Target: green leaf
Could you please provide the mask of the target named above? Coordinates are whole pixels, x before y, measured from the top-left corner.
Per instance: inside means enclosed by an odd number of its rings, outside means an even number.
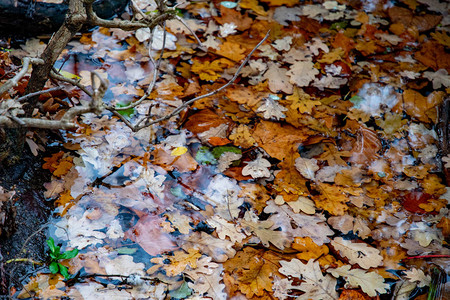
[[[71,278],[70,277],[70,275],[68,271],[67,267],[64,266],[58,263],[59,268],[61,275],[63,275],[65,279]]]
[[[348,22],[344,21],[340,22],[333,23],[330,27],[330,30],[335,30],[344,29],[348,26]]]
[[[129,118],[134,115],[135,111],[135,109],[133,108],[128,108],[130,109],[122,110],[118,110],[117,112],[123,116]],[[117,103],[116,106],[116,108],[126,107],[130,105],[130,104],[121,103]]]
[[[217,164],[217,162],[213,155],[209,150],[208,147],[203,147],[205,146],[201,147],[200,147],[196,154],[196,156],[195,158],[198,163],[205,164]]]
[[[348,100],[353,103],[355,108],[359,108],[361,103],[364,99],[361,97],[356,95],[352,97]]]
[[[188,296],[192,294],[192,290],[189,287],[186,281],[184,281],[182,285],[176,290],[174,290],[169,293],[171,297],[179,299],[184,299],[188,297]]]
[[[59,258],[60,259],[71,259],[75,257],[78,253],[78,249],[76,248],[70,251],[67,251],[60,255]]]
[[[49,265],[49,269],[51,273],[56,274],[58,272],[59,268],[59,264],[57,262],[53,262]]]
[[[46,241],[47,243],[47,244],[49,247],[51,253],[55,253],[56,247],[54,243],[54,239],[51,237]]]
[[[240,154],[242,154],[242,152],[239,148],[231,146],[221,146],[213,149],[211,153],[216,159],[220,158],[221,155],[226,152],[230,152]]]

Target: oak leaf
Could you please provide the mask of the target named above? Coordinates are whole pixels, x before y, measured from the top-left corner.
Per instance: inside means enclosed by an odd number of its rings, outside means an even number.
[[[224,262],[231,258],[235,256],[236,252],[233,248],[234,243],[230,241],[216,238],[211,235],[204,232],[196,232],[188,236],[183,236],[180,240],[182,247],[185,251],[189,251],[189,249],[196,249],[209,256],[216,262]]]
[[[283,125],[279,123],[264,120],[257,124],[252,134],[253,137],[261,148],[262,148],[272,157],[282,160],[289,156],[289,153],[292,153],[292,149],[296,149],[298,145],[309,137],[309,128],[298,128],[288,125]]]
[[[284,107],[278,103],[274,97],[269,96],[264,99],[264,103],[260,105],[256,111],[258,114],[258,112],[262,112],[265,119],[274,119],[278,120],[286,117],[283,112],[288,110]]]
[[[298,61],[293,64],[290,68],[291,69],[285,73],[290,77],[289,82],[296,85],[300,87],[305,87],[309,86],[310,82],[314,80],[315,76],[319,74],[319,70],[314,67],[314,63],[311,61]]]
[[[154,256],[162,253],[166,251],[170,251],[175,250],[176,246],[169,235],[163,232],[160,226],[164,219],[157,216],[147,215],[140,218],[136,224],[129,230],[125,233],[125,237],[132,240],[138,244],[150,255]]]
[[[207,222],[211,227],[215,228],[218,235],[220,239],[224,239],[228,236],[233,243],[237,243],[235,242],[241,243],[244,238],[246,238],[246,235],[241,232],[241,227],[227,221],[219,216],[212,216],[211,218],[207,220]]]
[[[389,284],[384,283],[384,278],[375,272],[368,272],[364,270],[358,269],[354,269],[350,270],[351,266],[349,265],[345,265],[335,269],[327,269],[327,272],[331,274],[337,278],[342,277],[347,281],[346,287],[354,288],[359,286],[363,291],[371,297],[377,296],[377,292],[381,294],[387,293],[389,289]]]
[[[381,264],[383,259],[381,255],[379,250],[371,247],[365,243],[353,243],[349,240],[345,240],[341,237],[337,237],[331,241],[331,245],[342,255],[348,258],[350,263],[357,264],[363,268],[366,269],[377,267]]]
[[[260,250],[249,247],[245,247],[242,251],[239,251],[237,255],[224,263],[224,267],[227,274],[224,277],[224,281],[231,292],[240,291],[246,294],[247,298],[250,298],[254,296],[263,296],[266,291],[272,292],[272,282],[275,275],[281,276],[278,271],[280,256],[272,251]]]
[[[312,216],[301,213],[294,213],[287,204],[279,206],[272,200],[268,202],[263,212],[273,214],[267,219],[273,223],[273,228],[280,227],[283,231],[287,233],[292,237],[310,237],[316,244],[321,245],[330,241],[328,236],[334,235],[332,231],[325,222],[325,216],[318,214]]]
[[[299,157],[295,160],[295,166],[296,168],[302,175],[303,176],[308,179],[315,180],[315,173],[318,169],[319,171],[319,166],[317,164],[317,160],[313,158],[311,159]]]
[[[287,276],[291,276],[302,280],[300,285],[295,287],[295,289],[306,292],[296,298],[298,299],[306,300],[311,299],[334,300],[339,298],[335,288],[337,281],[329,275],[323,275],[318,262],[314,262],[314,260],[310,259],[307,264],[303,264],[300,260],[294,258],[290,261],[280,261],[281,266],[279,272]]]
[[[270,177],[270,172],[269,168],[271,167],[271,163],[267,160],[262,157],[262,154],[258,154],[258,157],[253,161],[247,162],[247,164],[242,170],[242,174],[245,176],[251,175],[254,178]]]
[[[243,124],[238,125],[240,126],[234,128],[229,137],[229,139],[233,141],[234,145],[239,146],[243,148],[249,148],[253,146],[256,142],[252,135],[251,135],[249,127]]]
[[[256,215],[253,212],[247,211],[243,220],[239,221],[247,235],[248,234],[254,233],[265,247],[269,247],[270,243],[280,249],[284,249],[288,245],[290,244],[290,240],[287,235],[285,231],[277,231],[273,229],[274,222],[270,220],[260,221]]]
[[[163,266],[168,276],[174,276],[178,275],[184,271],[188,266],[192,269],[197,268],[197,262],[201,255],[198,250],[192,249],[188,249],[187,252],[183,251],[176,251],[173,256],[168,257],[171,263]]]
[[[267,79],[268,81],[269,88],[273,93],[277,93],[281,91],[287,94],[292,94],[293,90],[293,87],[287,75],[286,69],[282,68],[279,64],[272,62],[268,62],[268,70],[264,74],[263,79]]]

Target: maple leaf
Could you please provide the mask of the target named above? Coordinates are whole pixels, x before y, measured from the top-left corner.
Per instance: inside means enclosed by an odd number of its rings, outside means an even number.
[[[375,297],[377,294],[377,292],[381,294],[387,293],[389,289],[389,284],[384,283],[384,278],[380,275],[375,272],[368,272],[364,270],[358,269],[354,269],[350,270],[351,266],[349,265],[345,265],[335,269],[327,269],[327,272],[331,274],[337,278],[342,277],[347,281],[346,287],[355,288],[359,286],[365,293],[371,297]]]
[[[303,280],[299,286],[293,286],[291,287],[304,292],[305,293],[295,298],[306,300],[311,299],[334,300],[338,299],[338,295],[335,289],[336,283],[336,279],[328,275],[323,276],[318,262],[314,262],[314,259],[309,260],[307,264],[303,264],[300,260],[295,258],[290,261],[280,261],[281,266],[279,272],[287,276],[291,276]]]
[[[349,240],[345,240],[341,237],[337,237],[331,241],[331,245],[343,255],[349,259],[350,263],[355,264],[357,263],[360,266],[365,269],[368,269],[372,267],[377,267],[381,264],[383,259],[381,255],[379,255],[380,251],[367,245],[366,243],[353,243]]]
[[[290,77],[289,82],[296,85],[300,87],[304,87],[308,86],[310,82],[314,80],[316,75],[320,73],[318,69],[314,68],[314,63],[311,61],[296,61],[285,74]]]

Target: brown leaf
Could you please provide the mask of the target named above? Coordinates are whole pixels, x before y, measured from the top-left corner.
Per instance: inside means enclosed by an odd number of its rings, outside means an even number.
[[[141,217],[137,223],[130,229],[125,233],[125,237],[130,239],[137,243],[150,255],[154,256],[162,253],[166,251],[171,251],[176,249],[176,244],[172,240],[169,235],[163,232],[160,225],[165,219],[158,216],[146,215]]]
[[[410,10],[406,8],[396,6],[392,6],[394,7],[389,8],[388,13],[393,23],[401,23],[406,27],[410,27],[415,26],[420,32],[427,31],[435,27],[439,24],[442,19],[441,15],[424,14],[420,15],[416,15]]]
[[[280,160],[282,160],[290,153],[292,153],[292,149],[297,149],[298,145],[308,138],[308,128],[296,128],[290,125],[283,125],[279,123],[267,121],[261,121],[256,127],[252,135],[259,145],[261,147],[271,156]]]
[[[220,116],[211,110],[205,109],[189,117],[187,122],[185,123],[184,127],[193,133],[198,134],[207,131],[212,128],[217,127],[222,124],[230,124],[230,122],[225,116]]]
[[[252,24],[253,20],[249,17],[247,12],[243,14],[235,9],[226,8],[225,6],[219,4],[219,8],[221,17],[215,17],[215,19],[218,23],[222,25],[226,23],[232,23],[236,25],[237,26],[237,30],[242,31],[249,29]]]

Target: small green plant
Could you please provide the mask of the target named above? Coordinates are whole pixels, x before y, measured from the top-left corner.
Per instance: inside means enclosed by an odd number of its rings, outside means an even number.
[[[71,276],[69,275],[67,267],[59,263],[59,260],[66,259],[71,259],[75,257],[78,253],[78,249],[76,248],[70,251],[67,251],[63,253],[60,252],[60,247],[55,245],[54,240],[54,239],[50,237],[47,241],[47,245],[49,246],[49,255],[51,259],[49,266],[51,273],[55,274],[59,272],[66,279],[67,279]]]

